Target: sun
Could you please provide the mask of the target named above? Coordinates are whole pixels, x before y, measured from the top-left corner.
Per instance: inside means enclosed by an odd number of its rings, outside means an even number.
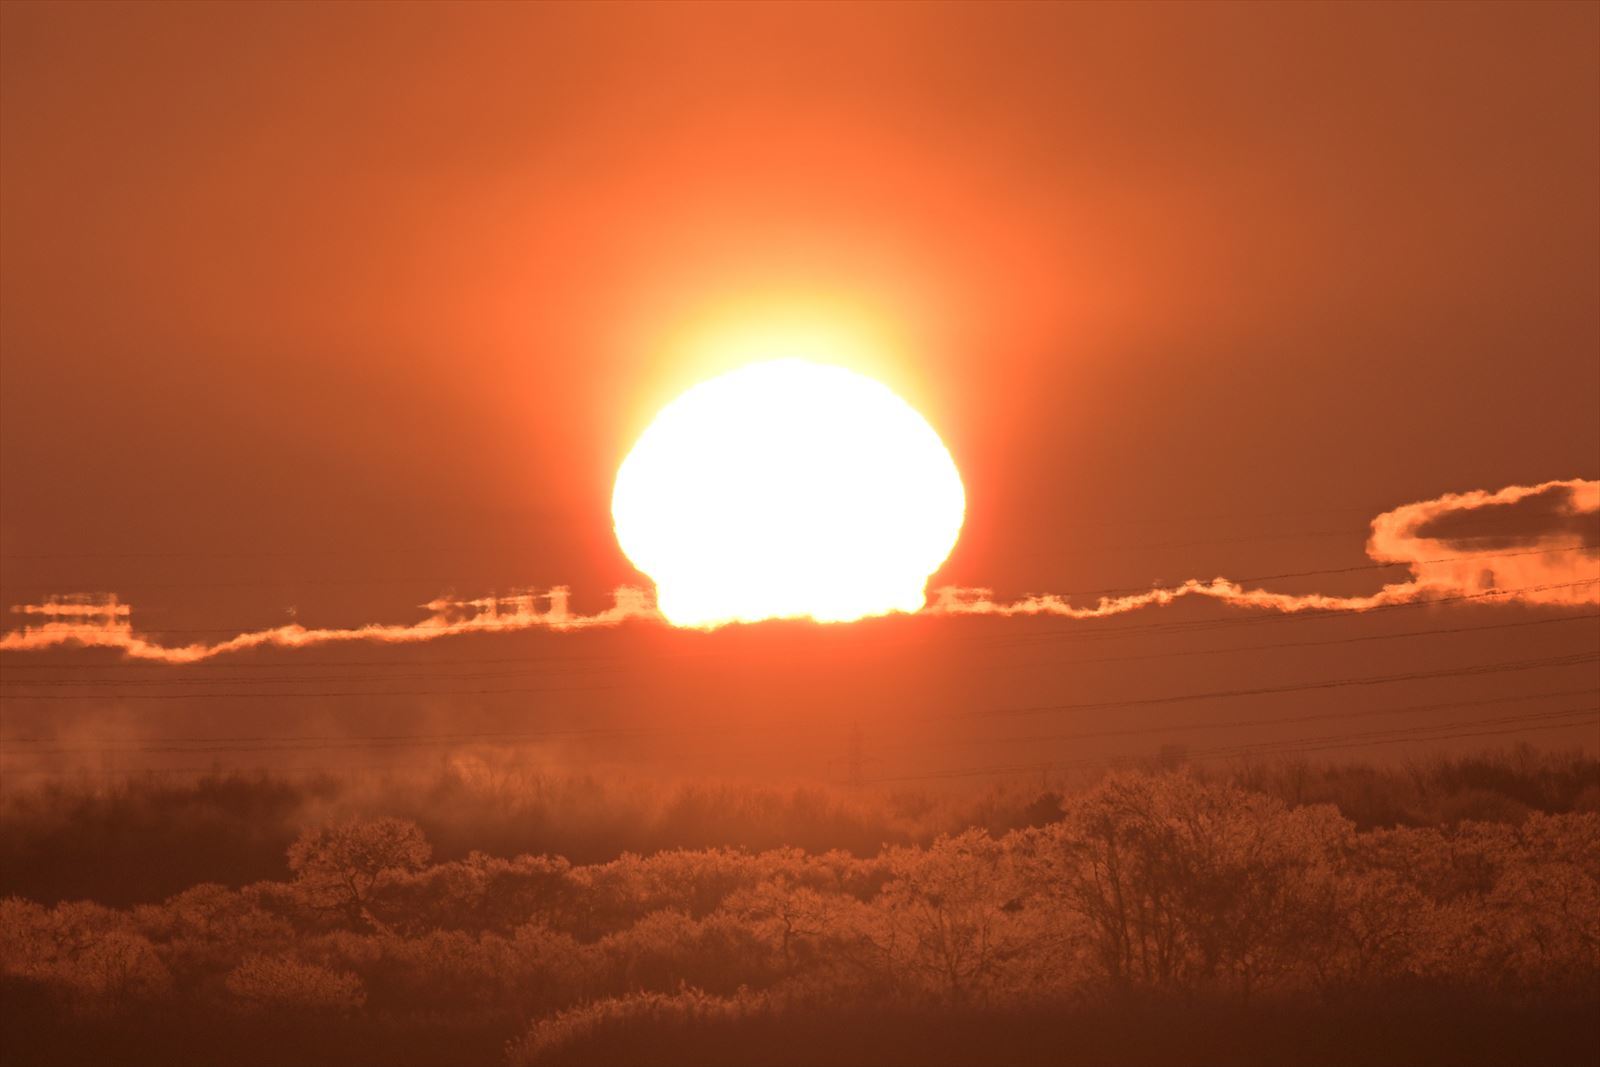
[[[796,359],[754,363],[694,386],[660,411],[618,470],[612,505],[616,536],[629,560],[656,583],[658,609],[674,625],[708,627],[739,621],[807,617],[828,623],[923,608],[926,583],[956,544],[965,516],[965,493],[957,468],[939,436],[923,417],[885,385],[845,368]]]

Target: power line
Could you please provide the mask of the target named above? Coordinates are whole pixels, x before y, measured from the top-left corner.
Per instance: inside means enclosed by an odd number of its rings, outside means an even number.
[[[1600,721],[1600,708],[1572,709],[1568,714],[1580,717],[1570,722],[1536,723],[1502,728],[1297,747],[1287,747],[1278,743],[1204,751],[1186,757],[1191,763],[1248,758],[1253,755],[1297,755],[1345,749],[1511,735],[1570,728]],[[887,776],[862,780],[865,786],[983,776],[1029,774],[1098,767],[1132,766],[1136,761],[1123,758],[1025,764],[914,775]],[[236,775],[252,769],[264,775],[326,778],[358,770],[361,774],[389,776],[398,772],[438,772],[439,764],[377,762],[361,764],[342,763],[338,768],[291,766],[269,768],[234,768],[229,772]],[[19,777],[72,778],[94,778],[103,780],[134,777],[132,773],[77,767],[59,771],[34,768],[9,772]],[[145,777],[216,774],[221,769],[214,765],[139,769],[136,775]]]
[[[1298,642],[1281,642],[1220,648],[1177,650],[1118,656],[1052,660],[1057,665],[1082,665],[1279,650],[1428,637],[1553,625],[1572,622],[1600,621],[1600,612],[1586,614],[1462,627],[1449,627]],[[288,685],[370,681],[370,675],[309,675],[300,677],[258,677],[149,679],[145,678],[50,678],[0,679],[0,686],[39,688],[82,688],[94,686],[140,687],[163,687],[221,685]],[[516,677],[534,674],[564,674],[547,666],[520,670],[451,673],[448,680]],[[639,663],[619,657],[596,657],[589,661],[559,662],[558,667],[573,666],[573,673],[589,674],[607,670],[606,664]],[[388,675],[382,681],[430,681],[439,678],[438,674]],[[420,666],[413,660],[373,664],[351,663],[347,666]],[[474,662],[507,664],[525,662],[514,657]],[[311,664],[282,663],[253,666],[307,667]],[[28,665],[59,670],[59,665]],[[456,661],[452,666],[475,661]]]
[[[1063,664],[1122,662],[1254,651],[1318,647],[1420,637],[1426,637],[1549,625],[1568,622],[1600,620],[1600,613],[1586,613],[1579,615],[1462,627],[1453,627],[1408,631],[1390,634],[1378,634],[1295,642],[1277,642],[1221,648],[1174,650],[1112,657],[1060,660],[1052,661]],[[1018,646],[1045,643],[1041,641],[1017,641]]]
[[[414,696],[466,696],[605,691],[630,688],[621,684],[601,686],[517,687],[450,689],[321,690],[312,692],[250,691],[220,691],[172,693],[14,694],[0,696],[0,701],[83,701],[93,699],[125,701],[169,701],[199,699],[312,698],[319,699]],[[1227,690],[1138,700],[984,710],[961,713],[967,715],[1029,714],[1056,711],[1170,703],[1216,697],[1252,696],[1317,688],[1329,688],[1462,675],[1533,669],[1538,667],[1576,665],[1600,659],[1600,654],[1586,653],[1544,659],[1483,665],[1364,679],[1336,679],[1310,684]],[[227,684],[226,678],[212,684]],[[1088,664],[1091,660],[1069,661]]]
[[[64,670],[119,670],[167,671],[196,669],[229,670],[371,668],[405,667],[410,668],[541,663],[572,664],[608,664],[633,659],[615,654],[599,655],[557,654],[538,655],[531,653],[517,656],[473,657],[436,660],[420,657],[404,659],[350,660],[302,660],[243,663],[233,660],[210,660],[182,663],[119,660],[105,663],[5,663],[0,673],[23,670],[42,671]],[[84,646],[81,651],[118,651],[112,646]],[[439,647],[436,643],[416,642],[411,648]],[[286,651],[282,646],[268,646],[271,650]]]
[[[1329,679],[1316,682],[1221,690],[1125,700],[1003,708],[956,713],[963,716],[1021,715],[1161,705],[1209,699],[1245,697],[1322,689],[1330,689],[1452,677],[1461,677],[1579,665],[1600,661],[1600,653],[1582,653],[1560,656],[1487,664],[1479,664],[1439,670],[1386,675]]]
[[[1293,751],[1325,744],[1353,745],[1358,742],[1370,740],[1425,740],[1439,734],[1454,736],[1467,727],[1498,726],[1527,722],[1549,722],[1551,726],[1582,725],[1600,713],[1600,706],[1587,705],[1548,712],[1489,717],[1440,726],[1364,731],[1351,734],[1330,734],[1235,746],[1235,750],[1255,750],[1259,747]],[[1552,721],[1573,719],[1576,715],[1576,722]],[[1213,752],[1227,751],[1221,747]]]
[[[297,776],[332,779],[335,774],[348,777],[352,771],[365,775],[389,777],[397,772],[437,772],[440,765],[415,763],[399,764],[383,761],[359,764],[341,764],[338,768],[282,766],[271,767],[234,768],[227,772],[235,776],[251,771],[259,773],[264,779],[270,775],[277,777]],[[39,768],[13,770],[8,773],[17,778],[29,777],[55,779],[92,778],[98,780],[125,780],[135,777],[169,777],[181,775],[209,775],[221,773],[221,768],[213,765],[154,768],[141,768],[136,772],[125,772],[107,769],[76,767],[69,770],[50,770]]]
[[[598,738],[629,736],[687,735],[725,731],[722,724],[691,727],[629,727],[526,731],[495,731],[361,735],[339,734],[227,736],[167,736],[94,745],[62,746],[55,737],[29,736],[0,738],[0,745],[53,744],[51,749],[32,749],[16,755],[36,756],[81,753],[130,753],[310,751],[356,748],[434,747],[479,742],[509,742],[573,737]],[[1486,706],[1560,697],[1589,696],[1600,692],[1600,688],[1559,690],[1470,701],[1452,701],[1356,711],[1158,727],[1147,727],[1057,734],[890,746],[879,751],[903,751],[963,747],[976,743],[1034,743],[1183,732],[1188,733],[1272,725],[1286,725],[1330,719],[1350,719]],[[747,724],[757,733],[784,728],[769,724]]]
[[[1212,722],[1123,728],[1034,735],[977,738],[887,746],[878,750],[888,752],[921,751],[951,748],[968,748],[974,745],[1025,744],[1171,734],[1295,724],[1324,720],[1343,720],[1514,703],[1559,697],[1587,696],[1600,693],[1600,688],[1555,690],[1467,701],[1449,701],[1382,708]]]
[[[1201,750],[1185,757],[1192,762],[1245,758],[1254,755],[1295,755],[1357,747],[1372,747],[1564,729],[1600,721],[1600,707],[1588,706],[1556,711],[1494,717],[1438,726],[1297,738]],[[1041,762],[954,769],[911,775],[884,776],[861,781],[866,785],[1020,774],[1132,765],[1137,761],[1124,757]],[[358,765],[358,769],[388,771],[437,769],[437,764],[370,763]],[[276,767],[270,773],[327,775],[336,771],[347,772],[353,765],[343,764],[338,768]],[[113,773],[75,768],[70,771],[47,771],[32,769],[25,773],[59,777],[92,774],[107,776]],[[218,769],[214,767],[150,768],[141,773],[154,774],[205,773]],[[150,750],[198,754],[231,752],[227,749],[172,749]],[[1484,726],[1500,727],[1493,729],[1477,729]],[[257,750],[240,748],[241,753]]]
[[[151,701],[238,699],[268,698],[273,700],[294,699],[309,699],[447,696],[479,696],[520,694],[585,693],[622,690],[631,686],[614,684],[598,686],[477,688],[473,689],[413,689],[293,692],[254,691],[151,694],[146,693],[42,694],[18,694],[0,695],[0,701],[70,701],[81,702],[90,700]]]
[[[374,681],[373,676],[369,675],[327,675],[208,678],[191,677],[170,679],[134,678],[44,679],[0,680],[0,685],[10,686],[78,688],[92,686],[144,687],[166,687],[220,685],[291,685]],[[569,672],[545,666],[520,670],[453,673],[442,677],[447,680],[519,677],[533,674],[550,675],[563,675]],[[441,680],[441,673],[386,675],[377,680],[388,682]],[[608,668],[602,665],[586,665],[569,669],[572,674],[592,674],[605,672]]]
[[[1391,731],[1405,736],[1376,737],[1379,732],[1341,737],[1334,741],[1321,738],[1267,742],[1217,748],[1190,755],[1189,760],[1235,759],[1254,754],[1298,754],[1343,748],[1447,740],[1581,726],[1596,718],[1600,708],[1586,707],[1519,717],[1505,716],[1435,728],[1415,728],[1405,731]],[[1131,761],[1098,758],[1066,761],[1053,761],[974,768],[963,768],[917,775],[888,776],[869,780],[866,784],[882,784],[911,781],[925,781],[1098,767],[1111,767]],[[1474,728],[1482,725],[1507,723],[1515,720],[1520,724],[1509,728],[1483,731]],[[1559,717],[1570,717],[1571,721],[1538,723]]]
[[[336,736],[238,737],[165,737],[137,745],[124,745],[115,749],[88,747],[77,752],[249,752],[256,750],[311,750],[338,747],[424,747],[431,742],[455,743],[467,741],[522,741],[564,736],[614,737],[706,733],[720,733],[727,725],[709,725],[696,728],[655,728],[567,729],[560,731],[504,731],[500,733],[384,734],[362,737]],[[1171,733],[1275,725],[1328,718],[1351,718],[1492,704],[1556,696],[1593,693],[1594,689],[1574,689],[1479,701],[1461,701],[1374,710],[1283,718],[1261,718],[1195,725],[1161,726],[1026,737],[1006,737],[999,742],[1036,742],[1145,734]],[[0,744],[24,744],[55,741],[49,737],[7,737]],[[1084,706],[1096,709],[1112,709],[1145,701],[1128,701]],[[59,755],[73,751],[60,746],[53,750],[33,750],[26,755]],[[782,725],[754,725],[755,731],[769,731]],[[925,745],[929,747],[950,747],[971,742],[954,742],[950,745]],[[1157,697],[1168,703],[1187,697]],[[1361,680],[1373,682],[1395,680],[1391,677]],[[209,745],[220,741],[219,747],[186,747],[190,745]],[[1473,673],[1471,668],[1452,673]],[[1195,699],[1206,694],[1194,694],[1188,699]]]

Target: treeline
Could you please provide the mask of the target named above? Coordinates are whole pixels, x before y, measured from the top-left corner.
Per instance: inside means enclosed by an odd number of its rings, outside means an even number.
[[[0,892],[46,902],[84,898],[115,904],[154,902],[201,882],[241,885],[285,876],[284,852],[305,825],[387,815],[408,818],[420,825],[440,859],[460,859],[477,850],[496,855],[552,854],[585,864],[671,849],[797,847],[813,853],[839,849],[864,858],[889,845],[927,845],[938,836],[977,827],[995,835],[1060,820],[1062,800],[1094,784],[1092,777],[994,785],[959,783],[943,788],[849,789],[725,783],[668,784],[616,776],[553,773],[524,763],[516,751],[462,750],[433,773],[294,777],[231,772],[177,782],[153,776],[60,781],[27,788],[8,781],[0,796]],[[1516,823],[1533,813],[1600,811],[1600,760],[1579,754],[1520,749],[1389,765],[1276,760],[1193,767],[1190,774],[1278,798],[1291,806],[1332,803],[1359,828],[1451,826],[1464,820]]]
[[[1516,821],[1362,830],[1331,805],[1301,804],[1190,774],[1121,773],[1060,801],[1050,821],[997,834],[978,828],[860,856],[841,850],[671,850],[583,865],[545,854],[497,858],[479,852],[439,863],[417,822],[385,816],[308,826],[287,849],[288,880],[194,887],[160,903],[118,909],[85,902],[45,905],[14,897],[0,905],[7,1062],[316,1063],[709,1063],[1594,1062],[1600,1042],[1592,1024],[1600,972],[1600,813],[1525,813]]]

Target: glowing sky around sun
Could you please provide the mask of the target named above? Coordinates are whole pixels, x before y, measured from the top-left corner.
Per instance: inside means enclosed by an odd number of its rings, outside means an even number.
[[[835,622],[924,607],[926,581],[954,548],[965,516],[965,494],[957,468],[939,436],[921,415],[883,384],[847,369],[793,358],[748,365],[699,384],[666,406],[644,432],[617,472],[612,508],[618,542],[632,563],[656,582],[658,609],[675,625],[698,626],[793,616]]]

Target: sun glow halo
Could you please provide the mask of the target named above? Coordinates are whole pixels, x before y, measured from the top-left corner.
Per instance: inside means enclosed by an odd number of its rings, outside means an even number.
[[[695,386],[666,406],[644,432],[617,472],[612,508],[618,542],[632,563],[655,581],[661,614],[676,625],[700,627],[789,616],[842,621],[924,607],[926,581],[953,549],[964,518],[965,493],[954,462],[936,432],[913,408],[881,383],[846,369],[792,358],[748,365]]]

